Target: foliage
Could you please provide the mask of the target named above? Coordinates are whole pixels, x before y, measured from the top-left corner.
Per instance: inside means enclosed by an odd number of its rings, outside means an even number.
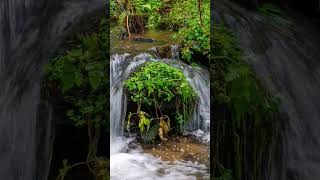
[[[83,35],[79,35],[75,41],[78,41],[73,46],[68,48],[64,53],[58,56],[45,66],[44,71],[44,85],[48,98],[51,98],[55,108],[61,110],[77,127],[82,126],[86,126],[88,130],[89,141],[87,158],[85,162],[69,165],[67,161],[63,161],[63,166],[57,179],[63,180],[68,171],[75,166],[86,165],[92,174],[98,179],[107,180],[107,166],[102,167],[102,165],[106,165],[105,161],[97,157],[97,148],[100,136],[100,128],[108,129],[108,98],[109,94],[108,81],[108,71],[109,67],[108,63],[109,55],[108,51],[109,45],[108,23],[106,19],[102,19],[98,30],[89,34]]]
[[[182,47],[181,51],[183,59],[190,63],[193,61],[195,61],[192,56],[195,53],[201,54],[205,57],[209,58],[210,46],[210,4],[209,0],[202,1],[201,7],[200,12],[201,10],[201,19],[199,19],[199,9],[197,8],[198,4],[197,1],[191,0],[184,1],[177,1],[172,8],[171,12],[163,19],[168,23],[169,28],[171,24],[171,26],[179,27],[177,34],[174,36],[181,41]]]
[[[221,175],[219,179],[218,177],[217,179],[224,180],[233,180],[232,172],[233,171],[229,169],[225,169]]]
[[[272,21],[271,22],[275,24],[273,25],[289,26],[293,23],[289,20],[289,18],[285,13],[285,12],[281,10],[281,9],[274,5],[269,3],[265,3],[260,7],[258,9],[259,12],[264,15],[271,18]]]
[[[182,71],[176,68],[161,62],[150,62],[144,64],[139,71],[135,72],[125,83],[125,87],[129,90],[130,95],[130,99],[134,102],[146,104],[150,106],[153,105],[160,107],[166,102],[170,102],[174,100],[175,97],[179,97],[181,99],[185,102],[190,102],[197,96],[189,84]]]
[[[126,17],[129,16],[129,27],[137,26],[139,24],[143,24],[143,22],[138,22],[134,21],[134,17],[141,16],[140,21],[146,18],[147,22],[145,26],[150,29],[172,30],[176,32],[175,36],[177,40],[181,45],[182,49],[181,50],[182,58],[188,63],[197,62],[196,55],[200,55],[208,59],[210,55],[209,51],[210,47],[209,39],[210,35],[210,0],[197,0],[199,1],[191,0],[167,0],[163,1],[159,0],[138,0],[134,1],[126,0],[115,0],[111,2],[111,16],[114,17],[116,24],[112,34],[121,34],[127,29],[126,24]]]
[[[276,135],[275,124],[276,126],[275,118],[278,111],[278,101],[267,93],[263,89],[259,81],[243,58],[242,51],[237,47],[236,42],[232,34],[222,25],[218,25],[213,28],[213,37],[212,42],[214,42],[213,51],[213,60],[211,77],[213,82],[211,85],[214,92],[213,103],[221,110],[213,112],[217,120],[214,123],[214,129],[217,129],[214,139],[217,139],[214,143],[214,152],[216,160],[221,159],[219,160],[231,169],[237,179],[244,179],[255,178],[259,180],[262,158],[266,153],[266,149]],[[244,167],[248,166],[252,167],[252,172],[250,175],[242,173]],[[232,162],[223,158],[220,153],[232,158]],[[219,177],[224,175],[220,172],[215,172],[215,175]],[[225,142],[229,143],[232,142],[232,146],[225,146]],[[233,151],[226,153],[226,149],[230,149],[232,147]],[[242,151],[245,147],[246,151]],[[225,131],[220,130],[225,129]]]
[[[109,174],[108,176],[109,166],[109,161],[102,157],[98,157],[95,164],[97,171],[97,180],[109,180]],[[64,159],[63,162],[63,167],[59,170],[59,174],[57,178],[57,180],[64,180],[69,171],[70,171],[74,168],[75,168],[79,166],[87,165],[87,162],[82,162],[71,165],[69,163],[67,159]]]
[[[179,124],[180,130],[182,132],[183,132],[183,128],[181,128],[185,126],[184,121],[183,115],[179,114],[178,113],[175,117],[176,122]]]
[[[155,123],[152,125],[151,126],[149,130],[144,132],[142,135],[143,143],[147,144],[154,143],[154,141],[156,138],[159,132],[159,124]]]
[[[73,120],[76,126],[82,126],[86,125],[90,122],[95,126],[106,126],[108,114],[106,110],[108,95],[108,84],[107,69],[109,68],[107,62],[109,57],[107,55],[106,49],[108,38],[107,32],[104,28],[106,22],[104,19],[101,23],[100,31],[87,36],[79,36],[79,45],[68,51],[63,55],[57,57],[50,63],[45,66],[45,74],[47,90],[51,91],[55,89],[62,100],[69,105],[66,115]],[[56,96],[57,94],[52,92],[52,96]]]
[[[139,126],[140,132],[142,133],[149,130],[150,126],[150,124],[151,120],[146,117],[149,116],[148,114],[142,111],[140,111],[139,113],[138,111],[139,119],[140,117]]]
[[[214,41],[216,44],[214,48],[214,72],[216,75],[213,80],[213,87],[215,92],[217,92],[215,100],[218,104],[224,103],[229,104],[232,110],[233,116],[234,117],[233,122],[234,127],[240,127],[242,118],[247,114],[257,117],[257,121],[259,121],[259,117],[265,117],[277,111],[277,100],[265,95],[265,92],[261,90],[261,87],[251,70],[243,59],[242,52],[235,46],[235,41],[230,33],[224,27],[216,27],[214,30]],[[262,114],[255,114],[260,113]]]
[[[144,132],[149,130],[150,124],[159,124],[159,136],[162,140],[170,129],[170,118],[166,115],[162,114],[161,110],[165,105],[175,103],[177,112],[182,112],[183,115],[180,115],[180,119],[177,123],[180,129],[184,129],[185,122],[191,118],[192,108],[190,104],[196,100],[196,94],[188,82],[182,71],[176,68],[161,62],[149,62],[144,64],[125,81],[124,86],[128,92],[128,96],[130,100],[138,105],[137,114],[139,117],[139,129],[142,136]],[[149,119],[146,113],[140,110],[141,106],[154,107],[156,116],[157,117]],[[131,112],[128,117],[128,122],[127,129],[130,129],[130,119],[133,114]],[[182,103],[182,106],[179,104]]]
[[[73,166],[69,165],[67,160],[65,160],[67,159],[63,160],[63,166],[59,171],[59,175],[57,179],[58,180],[63,180],[67,174],[68,172],[72,167]]]

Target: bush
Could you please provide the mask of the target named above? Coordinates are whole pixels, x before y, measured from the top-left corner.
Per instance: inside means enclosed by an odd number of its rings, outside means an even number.
[[[108,81],[107,72],[109,67],[107,63],[109,58],[107,53],[108,39],[109,36],[104,26],[106,26],[106,22],[104,19],[101,23],[100,32],[85,36],[79,36],[79,45],[69,50],[63,55],[57,57],[50,63],[45,66],[45,72],[46,86],[49,93],[56,88],[56,92],[51,94],[51,96],[59,96],[58,98],[66,104],[68,104],[68,108],[66,115],[73,120],[76,126],[81,126],[91,124],[95,126],[106,126],[108,117],[106,110],[108,95]]]
[[[167,104],[172,104],[173,102],[176,106],[176,114],[180,116],[180,120],[176,122],[182,131],[186,122],[191,118],[192,110],[192,102],[196,101],[196,94],[188,82],[182,71],[176,68],[161,62],[149,62],[141,66],[139,70],[135,72],[126,80],[124,85],[126,90],[127,90],[130,101],[135,102],[138,106],[136,114],[139,116],[139,124],[140,132],[143,133],[149,130],[150,124],[158,124],[163,131],[158,133],[160,137],[166,134],[170,128],[170,118],[166,115],[162,114],[163,107]],[[150,119],[149,115],[141,110],[141,106],[148,107],[152,107],[155,111],[156,117]],[[128,124],[130,124],[131,113],[128,119]],[[144,127],[146,124],[146,130]]]
[[[78,166],[87,165],[89,170],[98,178],[103,179],[107,179],[107,161],[101,157],[97,157],[98,144],[102,128],[108,132],[108,124],[109,114],[107,110],[108,106],[109,89],[108,84],[109,55],[108,51],[109,47],[109,34],[107,30],[107,20],[102,19],[99,30],[88,35],[80,35],[77,39],[75,45],[63,54],[57,57],[51,62],[45,66],[44,74],[45,78],[44,84],[47,95],[53,100],[53,104],[55,109],[59,108],[71,120],[75,126],[86,126],[88,130],[89,141],[87,158],[85,162],[82,162],[71,165],[65,160],[63,166],[57,179],[63,180],[71,168]],[[64,108],[57,107],[62,105]]]

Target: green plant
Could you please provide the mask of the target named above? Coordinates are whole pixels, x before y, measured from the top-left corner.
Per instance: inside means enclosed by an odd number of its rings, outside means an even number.
[[[176,68],[161,62],[150,62],[144,64],[125,81],[124,86],[128,92],[128,96],[131,101],[136,103],[138,107],[136,113],[139,117],[139,126],[141,134],[145,132],[145,125],[149,130],[150,123],[155,122],[160,125],[159,131],[159,135],[161,138],[167,133],[170,128],[170,118],[162,113],[162,109],[166,104],[175,103],[176,105],[177,113],[182,112],[181,118],[178,122],[180,129],[184,128],[185,121],[189,120],[193,109],[190,104],[196,101],[196,94],[189,84],[182,71]],[[141,106],[145,106],[154,108],[155,118],[146,118],[145,113],[141,111]],[[130,119],[133,114],[129,113],[127,129],[130,129]],[[164,127],[164,119],[166,119]]]
[[[210,37],[210,0],[174,0],[176,1],[168,0],[163,1],[157,0],[139,0],[135,1],[127,0],[115,0],[111,2],[111,16],[114,17],[116,24],[112,34],[122,34],[125,28],[130,38],[130,29],[136,29],[131,27],[140,26],[139,29],[143,29],[141,26],[145,26],[146,28],[153,29],[167,30],[176,31],[174,36],[181,45],[181,52],[183,60],[188,63],[199,62],[199,55],[208,61],[210,54],[210,45],[209,41]],[[146,24],[142,21],[147,20]]]
[[[159,124],[155,123],[153,125],[152,124],[150,128],[147,132],[146,130],[142,135],[143,141],[143,143],[147,144],[154,143],[154,141],[159,132]]]
[[[139,128],[141,133],[145,133],[144,132],[149,130],[150,126],[151,120],[146,117],[149,116],[148,114],[142,111],[141,110],[138,114],[140,119],[139,124]]]
[[[180,127],[180,131],[182,132],[183,130],[182,126],[183,128],[185,124],[183,123],[185,122],[183,116],[184,115],[178,114],[177,114],[175,118],[176,119],[176,123],[177,121]]]
[[[169,15],[164,19],[168,22],[173,24],[177,23],[179,26],[178,31],[175,37],[181,41],[182,49],[181,48],[182,57],[186,62],[190,63],[197,60],[191,56],[195,53],[201,54],[208,59],[210,56],[210,42],[209,44],[210,38],[210,2],[207,0],[201,1],[201,9],[196,8],[199,2],[192,0],[188,0],[186,1],[178,1],[173,7]],[[201,14],[201,19],[199,19],[199,14]]]
[[[97,172],[94,168],[94,164],[97,160],[97,148],[101,132],[101,129],[108,130],[108,113],[107,109],[108,103],[107,99],[109,95],[108,80],[107,76],[109,67],[108,62],[109,57],[108,48],[109,35],[107,29],[108,23],[106,19],[102,19],[99,28],[98,32],[94,32],[88,35],[78,35],[75,46],[71,47],[63,54],[55,58],[44,67],[44,76],[45,80],[44,84],[48,97],[52,99],[55,106],[62,105],[66,117],[73,121],[75,126],[86,126],[88,130],[89,142],[86,162],[78,163],[87,165],[90,171],[96,176],[98,176]],[[63,179],[66,173],[69,169],[66,162],[64,162],[64,171],[61,171],[59,178]]]
[[[278,7],[272,4],[268,3],[264,3],[261,7],[258,8],[258,11],[262,14],[266,16],[271,18],[273,20],[271,21],[274,25],[289,26],[292,24],[292,23],[289,18],[284,11],[283,11]]]
[[[213,82],[211,85],[214,92],[213,103],[220,110],[213,112],[216,116],[214,126],[217,131],[215,135],[214,150],[215,158],[218,162],[219,154],[223,154],[226,149],[233,149],[232,153],[227,153],[232,159],[232,163],[227,161],[226,166],[231,169],[237,179],[260,179],[260,169],[263,157],[266,153],[268,145],[272,142],[277,135],[276,126],[277,123],[275,118],[278,111],[278,101],[264,90],[259,80],[254,74],[244,59],[242,52],[237,46],[234,36],[224,27],[220,25],[213,28],[213,60],[211,77]],[[252,174],[243,173],[243,171],[249,165],[252,169]],[[217,177],[223,176],[222,172],[218,172],[214,170]],[[231,142],[231,147],[225,147],[224,142]],[[223,157],[219,157],[224,161]]]

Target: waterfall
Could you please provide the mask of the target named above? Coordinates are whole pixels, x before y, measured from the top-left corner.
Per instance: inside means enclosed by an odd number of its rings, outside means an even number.
[[[276,95],[281,99],[280,110],[284,117],[284,126],[282,130],[282,145],[279,145],[280,153],[277,157],[281,157],[281,159],[275,159],[271,165],[271,169],[267,169],[265,179],[276,180],[316,180],[320,179],[320,135],[319,127],[320,119],[320,52],[319,54],[320,41],[319,28],[316,28],[307,18],[300,15],[291,14],[289,20],[291,24],[284,26],[278,23],[274,20],[252,11],[247,10],[229,1],[216,1],[212,11],[216,24],[223,22],[235,34],[240,46],[245,51],[245,58],[260,78],[269,91]]]
[[[100,0],[91,0],[79,3],[71,0],[48,1],[42,0],[1,0],[0,3],[0,109],[0,180],[42,180],[47,178],[49,167],[51,137],[50,107],[44,107],[40,99],[40,84],[41,68],[43,63],[47,62],[68,34],[70,34],[81,17],[85,16],[99,9],[104,9],[106,1]],[[43,108],[48,108],[47,112]]]
[[[201,130],[209,133],[210,129],[210,91],[209,72],[206,70],[199,67],[194,67],[187,65],[181,61],[177,60],[169,59],[153,59],[151,55],[144,53],[139,55],[132,58],[129,54],[125,54],[121,55],[117,54],[111,56],[110,65],[110,114],[110,140],[113,141],[117,137],[121,137],[123,134],[123,124],[125,120],[127,100],[124,94],[123,89],[123,83],[128,77],[137,67],[143,63],[147,62],[156,61],[160,61],[169,64],[182,70],[190,84],[196,92],[198,96],[198,103],[195,108],[192,118],[191,122],[189,123],[188,128],[190,131]]]
[[[123,83],[128,77],[137,67],[146,62],[151,62],[158,61],[166,63],[182,70],[186,76],[190,84],[198,94],[198,101],[193,115],[192,120],[188,126],[188,130],[191,131],[197,130],[194,134],[206,142],[210,142],[210,133],[209,129],[210,123],[210,97],[209,72],[206,70],[199,67],[192,67],[176,59],[160,59],[154,58],[149,54],[143,53],[133,57],[128,54],[115,54],[111,56],[110,63],[110,148],[110,166],[110,175],[112,180],[145,178],[154,179],[195,179],[195,173],[206,174],[202,176],[204,180],[208,178],[206,171],[207,171],[207,167],[200,164],[195,164],[188,162],[180,162],[175,165],[171,165],[147,154],[143,154],[141,149],[130,150],[127,145],[134,139],[130,138],[125,138],[123,132],[126,112],[127,100],[123,90]],[[167,172],[162,175],[158,173],[161,171]],[[173,57],[179,56],[175,51]],[[177,50],[174,45],[172,49]]]
[[[115,153],[119,152],[126,147],[126,143],[119,143],[123,135],[124,124],[124,120],[126,112],[127,101],[123,91],[123,82],[127,79],[129,75],[135,68],[143,63],[151,60],[151,56],[147,54],[141,54],[135,57],[130,61],[130,54],[124,54],[122,55],[116,54],[111,56],[110,61],[110,153],[111,155]]]

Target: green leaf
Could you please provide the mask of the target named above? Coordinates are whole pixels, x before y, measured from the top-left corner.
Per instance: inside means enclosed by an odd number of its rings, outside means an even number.
[[[74,85],[75,81],[75,77],[73,73],[65,73],[61,80],[62,82],[62,91],[65,92],[72,88]]]
[[[102,72],[96,71],[90,71],[88,75],[89,75],[89,81],[91,86],[95,91],[99,86],[100,80],[102,76],[101,73]]]

